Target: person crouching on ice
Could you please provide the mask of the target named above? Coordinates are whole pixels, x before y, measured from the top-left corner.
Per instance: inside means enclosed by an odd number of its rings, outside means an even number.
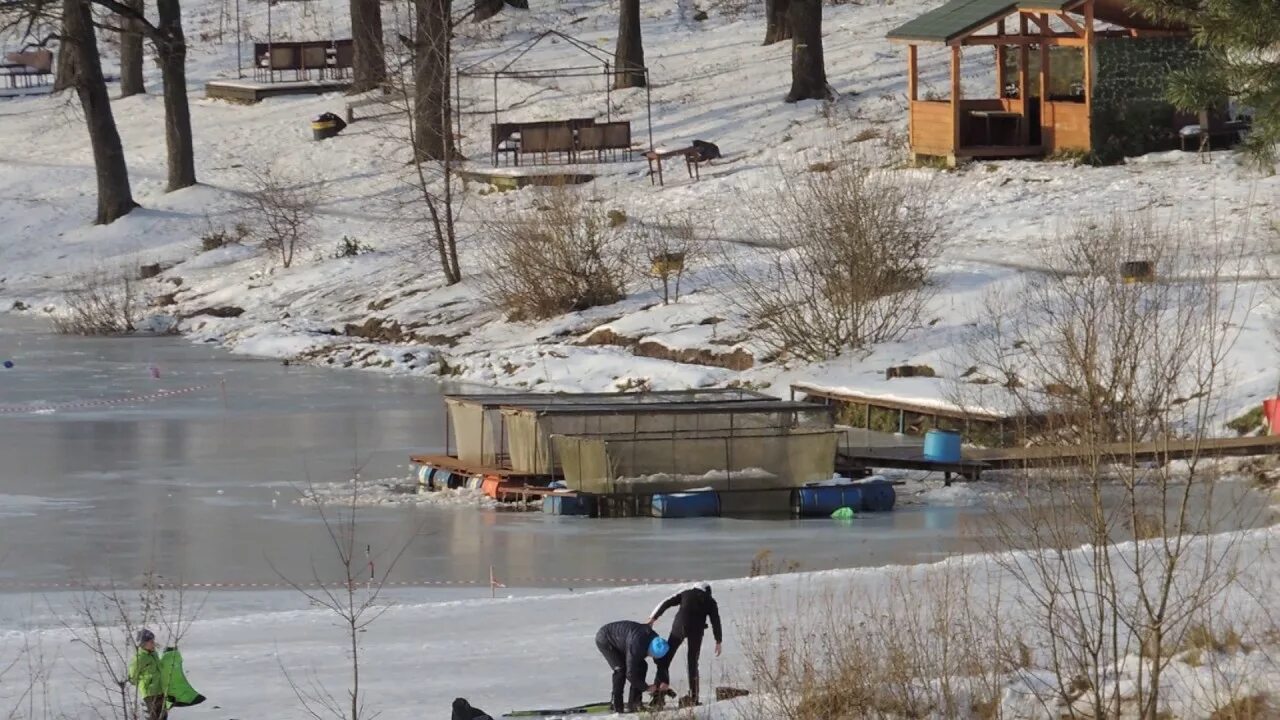
[[[645,691],[656,692],[660,689],[658,685],[648,686],[646,681],[647,671],[646,657],[650,656],[658,660],[666,656],[669,650],[668,643],[646,624],[626,620],[609,623],[600,628],[595,639],[597,647],[608,663],[612,671],[612,682],[610,708],[614,713],[638,711]],[[630,682],[630,691],[625,707],[623,703],[623,690],[626,682]]]

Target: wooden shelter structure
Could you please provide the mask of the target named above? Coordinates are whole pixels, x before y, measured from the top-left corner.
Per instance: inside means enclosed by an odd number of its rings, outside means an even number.
[[[536,163],[539,155],[545,165],[552,153],[573,163],[582,158],[602,159],[605,152],[615,155],[621,150],[629,158],[634,143],[630,120],[614,120],[612,96],[614,76],[621,72],[643,74],[645,91],[645,119],[649,150],[653,148],[652,110],[649,70],[645,67],[615,65],[613,56],[569,35],[556,30],[546,30],[531,38],[456,70],[455,93],[456,134],[463,138],[461,85],[464,78],[491,81],[492,91],[490,138],[490,154],[494,167],[508,154],[517,166],[526,155],[525,164]],[[504,79],[531,82],[572,78],[603,78],[605,92],[604,123],[597,122],[597,117],[562,118],[529,122],[503,122],[499,101],[499,81]],[[525,60],[527,54],[544,41],[551,43],[563,43],[584,58],[581,64],[545,66],[527,66]]]
[[[1164,98],[1165,77],[1194,56],[1187,28],[1162,25],[1143,16],[1126,0],[953,0],[889,32],[889,40],[907,45],[910,144],[913,157],[942,157],[950,163],[976,158],[1038,157],[1063,152],[1099,152],[1108,147],[1125,155],[1148,151],[1156,140],[1175,145],[1179,118]],[[993,97],[965,98],[961,83],[964,52],[967,48],[991,48],[995,56],[995,93]],[[939,45],[948,48],[951,68],[948,98],[920,97],[919,45]]]

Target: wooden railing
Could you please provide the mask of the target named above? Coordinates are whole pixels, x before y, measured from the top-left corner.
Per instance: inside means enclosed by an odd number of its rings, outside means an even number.
[[[953,116],[951,104],[947,101],[912,101],[910,112],[910,141],[912,152],[923,155],[947,156],[955,153]]]
[[[1051,101],[1045,103],[1042,120],[1045,140],[1044,145],[1048,152],[1069,151],[1089,151],[1091,147],[1091,136],[1087,104],[1077,102]]]

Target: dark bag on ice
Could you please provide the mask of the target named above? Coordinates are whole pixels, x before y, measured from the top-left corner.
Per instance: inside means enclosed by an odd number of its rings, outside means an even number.
[[[325,112],[317,117],[317,121],[334,123],[336,132],[341,132],[348,125],[339,116],[331,112]]]

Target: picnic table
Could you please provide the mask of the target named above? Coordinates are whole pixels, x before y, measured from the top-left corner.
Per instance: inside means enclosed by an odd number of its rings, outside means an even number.
[[[694,145],[673,149],[654,149],[645,152],[645,157],[648,162],[651,184],[653,184],[656,175],[658,185],[664,185],[663,170],[662,165],[663,161],[669,158],[681,156],[685,159],[686,168],[690,178],[695,180],[700,179],[699,167],[703,159],[701,149]]]

